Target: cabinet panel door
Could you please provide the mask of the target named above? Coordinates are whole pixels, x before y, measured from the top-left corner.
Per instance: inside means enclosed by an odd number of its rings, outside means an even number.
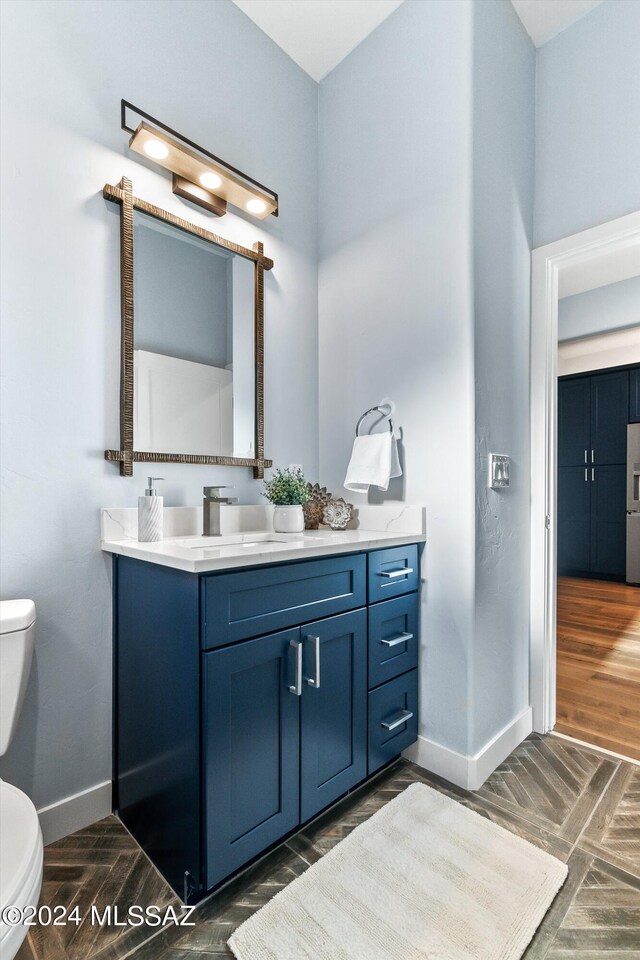
[[[591,573],[624,577],[626,564],[626,465],[595,466],[594,473],[594,480],[591,485]]]
[[[299,640],[299,629],[293,629],[204,654],[203,746],[205,790],[205,824],[207,887],[213,886],[296,826],[299,821],[299,698],[288,689],[295,681],[295,645]]]
[[[630,394],[629,417],[629,422],[640,422],[640,369],[630,371]]]
[[[629,406],[629,376],[627,370],[606,374],[599,374],[591,377],[591,443],[590,450],[594,451],[594,464],[626,464],[627,421]]]
[[[560,380],[558,386],[558,466],[576,466],[585,463],[585,450],[590,455],[591,440],[590,435],[590,377],[583,377],[575,379]]]
[[[365,609],[311,623],[301,629],[305,666],[301,707],[301,822],[305,821],[340,796],[366,776],[367,644],[367,615]],[[309,685],[309,679],[317,682],[319,662],[319,687]],[[316,658],[316,646],[320,654]]]
[[[590,480],[592,469],[584,466],[576,467],[560,467],[558,471],[558,540],[557,544],[558,570],[559,575],[572,575],[589,572],[590,568],[591,490],[593,485]]]

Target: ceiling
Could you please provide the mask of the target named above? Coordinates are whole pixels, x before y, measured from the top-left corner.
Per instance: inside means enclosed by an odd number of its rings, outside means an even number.
[[[536,47],[540,47],[571,24],[600,4],[603,0],[511,0],[527,32],[533,41]]]
[[[312,78],[319,82],[329,73],[405,0],[232,0],[236,5]],[[539,47],[599,4],[603,0],[510,0],[534,44]],[[408,0],[424,3],[430,0]]]
[[[403,2],[403,0],[234,0],[235,4],[307,73],[316,81],[320,81],[333,69]]]
[[[602,2],[602,0],[511,0],[525,28],[536,47],[541,46]]]

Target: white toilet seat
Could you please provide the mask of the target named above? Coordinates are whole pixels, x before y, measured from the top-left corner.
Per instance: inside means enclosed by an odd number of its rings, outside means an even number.
[[[33,804],[27,796],[12,785],[0,780],[0,903],[2,907],[15,906],[21,910],[30,905],[37,906],[42,882],[43,856],[43,840],[37,813]],[[10,926],[0,921],[0,957],[4,960],[13,960],[29,928],[22,926]]]

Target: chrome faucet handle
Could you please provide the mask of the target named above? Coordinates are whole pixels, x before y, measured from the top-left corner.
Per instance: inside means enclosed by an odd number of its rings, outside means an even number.
[[[220,496],[220,492],[224,489],[235,489],[232,487],[228,487],[225,485],[216,485],[212,486],[207,486],[203,488],[203,495],[205,499],[224,501],[228,502],[228,498],[222,497]]]

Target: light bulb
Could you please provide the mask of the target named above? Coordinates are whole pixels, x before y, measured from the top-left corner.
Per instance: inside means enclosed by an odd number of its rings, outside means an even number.
[[[156,160],[161,160],[166,158],[169,152],[167,147],[160,141],[156,139],[150,139],[145,142],[143,146],[144,151],[152,158]]]
[[[213,172],[204,172],[199,178],[201,185],[208,189],[215,189],[220,187],[222,183],[222,178]]]
[[[249,212],[257,214],[263,213],[266,209],[266,204],[264,201],[257,199],[250,199],[246,204],[246,208]]]

